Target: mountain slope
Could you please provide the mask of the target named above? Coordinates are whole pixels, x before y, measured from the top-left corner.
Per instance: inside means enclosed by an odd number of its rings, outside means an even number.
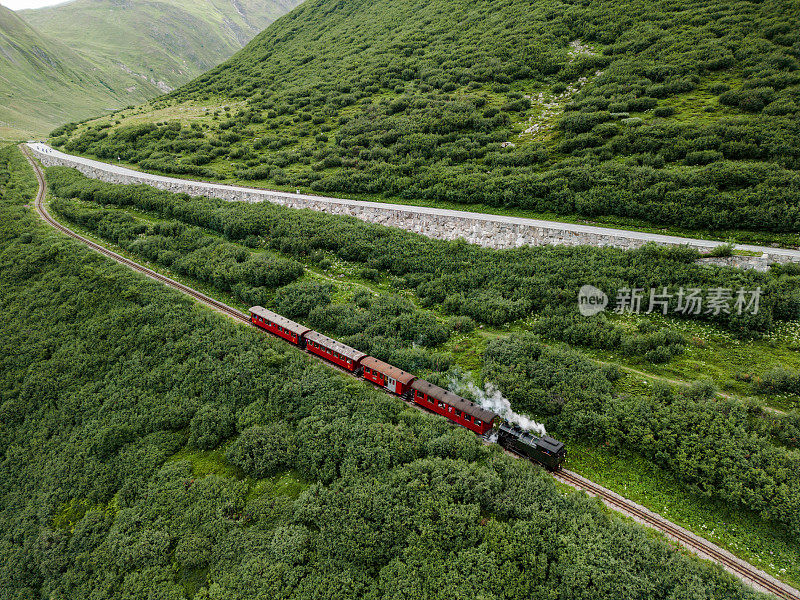
[[[136,104],[175,88],[232,55],[277,17],[291,9],[300,0],[173,0],[151,1],[113,0],[79,0],[64,5],[15,13],[3,7],[0,15],[0,95],[5,101],[0,109],[0,139],[42,135],[57,125],[70,120],[78,120],[130,104]]]
[[[507,0],[479,3],[461,1],[311,0],[268,28],[237,55],[156,104],[115,117],[123,122],[106,130],[107,120],[76,129],[66,148],[99,156],[120,156],[147,169],[310,189],[327,194],[370,194],[417,201],[471,203],[533,211],[724,234],[741,229],[752,239],[797,243],[800,210],[795,201],[800,193],[800,36],[795,26],[799,8],[790,0],[679,2],[675,0],[599,1]],[[196,127],[180,135],[174,125],[141,126],[182,116],[177,106],[194,108],[180,123]],[[207,104],[207,113],[196,110],[198,102]],[[227,115],[219,109],[236,105]]]
[[[82,118],[120,104],[108,83],[100,79],[91,64],[65,46],[38,34],[11,10],[0,5],[0,114],[0,137],[19,137],[30,131],[42,131],[47,125],[72,118]],[[84,105],[78,110],[72,109],[71,104]]]
[[[174,88],[214,66],[237,51],[274,20],[298,4],[299,0],[78,0],[67,4],[36,10],[22,11],[22,17],[43,34],[59,39],[74,50],[91,57],[94,62],[107,70],[119,69],[141,76],[140,87],[156,86],[163,91]]]

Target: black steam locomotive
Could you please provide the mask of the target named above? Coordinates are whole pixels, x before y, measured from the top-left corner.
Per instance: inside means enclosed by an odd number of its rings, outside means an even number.
[[[548,436],[537,437],[522,428],[506,423],[500,423],[497,429],[497,442],[504,448],[519,455],[532,460],[542,465],[550,471],[559,471],[566,458],[567,453],[564,444]]]

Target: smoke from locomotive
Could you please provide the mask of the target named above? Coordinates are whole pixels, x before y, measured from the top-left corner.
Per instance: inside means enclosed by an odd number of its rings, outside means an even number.
[[[506,420],[517,425],[524,430],[536,433],[541,436],[547,435],[544,425],[514,411],[509,400],[505,398],[498,388],[491,382],[486,382],[484,389],[479,388],[465,375],[460,373],[450,378],[450,388],[457,393],[470,396],[485,409],[494,412]]]

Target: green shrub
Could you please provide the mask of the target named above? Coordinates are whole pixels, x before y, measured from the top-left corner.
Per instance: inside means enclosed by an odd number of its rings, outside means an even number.
[[[731,243],[725,243],[714,247],[710,251],[706,253],[706,256],[713,257],[728,257],[733,256],[733,252],[735,248],[735,244]]]
[[[214,448],[234,433],[234,418],[228,406],[211,403],[207,403],[200,407],[191,420],[189,430],[189,444],[202,450],[209,450]]]
[[[663,118],[668,117],[674,115],[676,111],[674,107],[668,106],[660,106],[655,108],[654,113],[655,117]]]
[[[291,466],[296,449],[292,433],[285,423],[276,423],[268,427],[256,426],[244,430],[226,452],[226,458],[234,465],[240,468],[248,475],[255,478],[265,478],[286,470]]]

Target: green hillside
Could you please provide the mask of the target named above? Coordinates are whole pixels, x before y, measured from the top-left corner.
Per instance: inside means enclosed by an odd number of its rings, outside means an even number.
[[[301,0],[175,0],[145,1],[77,0],[64,5],[22,12],[22,17],[42,33],[58,39],[71,48],[88,56],[104,69],[118,69],[140,78],[132,84],[150,95],[175,88],[216,65],[223,59],[231,56],[278,17],[290,11]]]
[[[495,2],[354,0],[311,0],[271,26],[233,58],[155,104],[75,129],[60,130],[55,140],[69,150],[106,158],[118,156],[147,170],[252,182],[262,186],[299,188],[327,194],[377,196],[416,202],[459,203],[663,227],[794,243],[800,222],[800,126],[799,5],[788,0],[679,2],[675,0],[599,1],[505,0]]]
[[[87,117],[120,105],[120,99],[113,91],[114,86],[122,83],[119,78],[102,78],[90,63],[63,45],[38,34],[11,10],[0,5],[0,117],[0,138],[12,139],[46,131],[49,126],[71,119]],[[143,101],[147,96],[139,96]]]
[[[79,120],[127,105],[140,103],[183,84],[232,55],[272,21],[298,4],[298,0],[204,0],[191,2],[184,0],[144,1],[78,0],[64,5],[16,13],[4,8],[0,14],[0,95],[6,99],[0,110],[0,139],[42,135],[56,126],[71,120]]]

